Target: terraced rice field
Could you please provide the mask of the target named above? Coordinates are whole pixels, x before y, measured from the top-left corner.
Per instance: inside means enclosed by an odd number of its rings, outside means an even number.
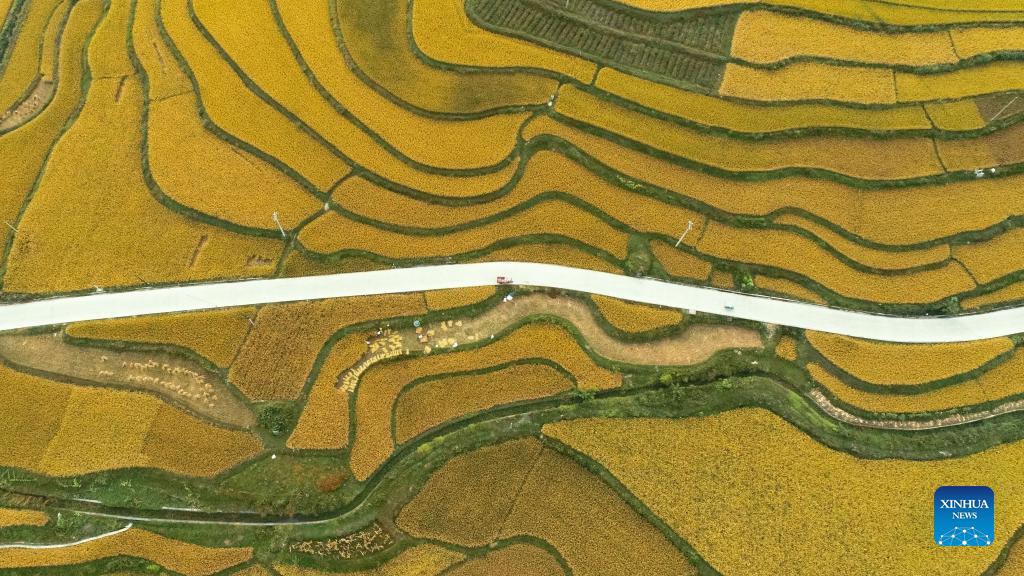
[[[5,237],[1,291],[29,295],[159,283],[337,270],[354,257],[386,265],[506,258],[547,261],[625,272],[636,268],[626,240],[635,236],[654,244],[659,264],[644,272],[707,285],[706,265],[787,280],[795,286],[785,293],[842,306],[891,311],[942,312],[955,300],[997,306],[1020,300],[1000,287],[1021,276],[1024,263],[1000,258],[991,274],[970,264],[971,252],[1001,250],[1024,216],[1017,183],[1024,156],[1017,124],[1024,114],[1019,68],[1024,26],[1008,11],[980,3],[958,7],[841,2],[819,6],[796,0],[750,7],[729,2],[621,3],[610,0],[549,2],[309,0],[232,5],[201,0],[19,1],[11,4],[10,47],[1,54],[0,149],[18,167],[0,179]],[[706,226],[737,227],[750,241],[696,245]],[[799,232],[804,246],[786,240],[788,253],[765,260],[754,246],[777,243],[783,231]],[[168,230],[162,236],[126,243],[117,235],[122,230]],[[70,188],[87,200],[88,211],[62,200]],[[684,236],[686,257],[659,248]],[[320,268],[288,266],[299,255]],[[118,195],[100,195],[117,181]]]
[[[309,275],[468,261],[545,262],[890,314],[935,315],[1020,305],[1024,291],[1024,9],[999,0],[763,0],[250,0],[0,0],[0,301],[203,281]],[[904,574],[1010,574],[1020,565],[1020,451],[1024,437],[1023,336],[935,347],[872,342],[552,290],[501,286],[293,303],[76,324],[0,335],[0,572],[63,574],[309,575]],[[1000,501],[994,546],[941,554],[928,534],[931,489],[943,484],[992,484]]]

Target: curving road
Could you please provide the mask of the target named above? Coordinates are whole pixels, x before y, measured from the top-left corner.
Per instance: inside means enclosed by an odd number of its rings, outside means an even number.
[[[937,318],[916,318],[885,316],[772,298],[547,264],[498,262],[430,266],[322,276],[238,281],[143,289],[59,298],[0,306],[0,331],[91,320],[304,300],[495,285],[499,276],[509,277],[515,284],[557,288],[602,295],[650,304],[686,309],[743,319],[878,340],[907,343],[935,343],[977,340],[1024,332],[1024,307],[964,316]]]

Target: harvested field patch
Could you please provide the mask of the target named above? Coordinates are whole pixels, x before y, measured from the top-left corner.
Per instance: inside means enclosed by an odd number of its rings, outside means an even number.
[[[295,428],[287,442],[288,447],[294,449],[342,449],[348,444],[350,391],[337,387],[342,373],[357,362],[365,351],[365,334],[355,333],[340,339],[332,348],[323,364],[306,400],[304,409]]]
[[[256,323],[243,344],[228,374],[229,381],[252,400],[279,400],[294,399],[302,389],[321,348],[332,334],[348,326],[380,318],[424,313],[423,302],[419,294],[400,294],[394,295],[359,297],[267,305],[262,307],[256,317]]]
[[[4,288],[12,292],[51,293],[106,287],[168,283],[181,281],[260,276],[271,273],[282,248],[280,241],[245,236],[191,220],[168,210],[152,197],[142,177],[139,123],[141,119],[143,98],[138,77],[124,79],[94,79],[82,114],[57,144],[37,189],[20,220],[4,278]],[[197,262],[192,262],[196,245],[205,237],[203,252]],[[255,255],[271,264],[254,267],[248,264]],[[68,188],[76,189],[76,203],[65,201]],[[125,222],[131,223],[131,234],[125,234]]]
[[[564,576],[565,572],[555,557],[541,547],[525,544],[512,544],[507,546],[491,551],[480,557],[468,561],[464,564],[453,569],[448,573],[452,576]]]
[[[537,462],[543,448],[536,439],[526,438],[486,447],[454,457],[435,472],[411,502],[403,508],[397,518],[397,525],[403,530],[416,537],[437,539],[465,546],[484,546],[496,540],[524,482]]]
[[[379,553],[393,545],[395,541],[394,537],[378,523],[374,522],[368,526],[346,535],[325,540],[309,540],[290,543],[287,550],[321,557],[347,559],[364,557]]]
[[[946,31],[886,33],[860,29],[818,19],[767,10],[749,10],[742,13],[736,27],[732,47],[732,57],[760,63],[773,63],[796,57],[808,56],[861,63],[894,64],[910,66],[923,66],[958,63],[960,58],[955,54]]]
[[[897,91],[891,71],[875,68],[845,66],[815,62],[797,62],[776,70],[754,68],[732,63],[726,65],[724,76],[719,91],[720,95],[758,101],[826,100],[846,103],[867,104],[896,104],[898,92],[901,101],[913,101],[917,99],[904,94],[902,87]]]
[[[102,558],[125,556],[143,558],[170,570],[189,576],[204,576],[211,575],[241,563],[252,557],[252,548],[210,548],[168,538],[140,529],[130,529],[104,538],[65,548],[38,549],[10,548],[0,550],[0,567],[7,568],[49,567],[78,564]]]
[[[714,90],[720,79],[723,65],[720,56],[727,55],[737,13],[730,11],[690,13],[684,17],[665,15],[655,16],[637,11],[622,10],[611,3],[582,0],[568,1],[565,5],[531,2],[527,0],[470,0],[465,8],[471,19],[483,28],[553,47],[561,51],[576,54],[599,63],[631,70],[641,75],[661,77],[685,84],[693,84]]]
[[[401,444],[419,434],[450,420],[485,410],[499,405],[551,396],[573,389],[573,382],[562,373],[547,365],[536,363],[522,363],[499,369],[490,369],[479,374],[459,375],[444,375],[421,382],[399,394],[394,409],[394,432],[397,442]]]
[[[990,134],[971,139],[937,140],[936,145],[945,167],[951,171],[958,170],[973,171],[979,168],[988,168],[1019,164],[1024,162],[1024,125],[1018,123],[1012,126]]]
[[[559,113],[664,152],[712,167],[737,173],[770,171],[796,167],[825,170],[857,178],[878,180],[912,178],[945,173],[936,155],[932,140],[924,137],[881,139],[844,137],[810,137],[755,142],[714,135],[658,119],[654,117],[617,106],[572,86],[561,88],[556,108]]]
[[[1024,372],[1024,354],[1015,354],[1013,358],[975,378],[935,390],[912,395],[879,394],[863,391],[848,385],[818,364],[808,364],[807,369],[812,378],[826,388],[840,400],[863,410],[875,412],[906,413],[939,411],[966,407],[1002,399],[1024,393],[1024,387],[1021,383]]]
[[[416,161],[431,166],[455,169],[469,169],[496,165],[505,159],[514,148],[519,127],[530,113],[505,114],[469,120],[446,120],[419,115],[382,96],[365,83],[350,69],[337,45],[330,40],[334,34],[330,17],[330,0],[291,0],[276,3],[287,29],[316,78],[336,100],[370,129],[401,152]],[[501,173],[505,180],[494,184],[495,189],[508,178],[509,174]],[[415,2],[414,7],[418,8],[422,2]],[[376,154],[387,154],[380,150]]]
[[[590,82],[597,67],[592,62],[545,47],[536,43],[517,40],[485,30],[472,22],[466,14],[463,0],[417,0],[412,3],[411,23],[412,36],[418,49],[431,58],[446,63],[487,68],[522,67],[535,67],[564,74],[582,82]]]
[[[162,351],[137,351],[75,345],[64,342],[61,332],[30,335],[8,334],[0,336],[0,357],[16,366],[51,375],[56,378],[146,392],[220,423],[237,427],[249,427],[255,422],[247,405],[236,397],[220,375],[185,357]]]
[[[541,203],[507,218],[478,227],[440,235],[411,235],[388,231],[347,219],[336,212],[331,212],[319,218],[303,229],[299,239],[306,249],[322,254],[332,254],[348,250],[363,251],[394,259],[413,259],[436,258],[484,249],[501,240],[518,238],[523,236],[554,235],[575,240],[610,253],[621,259],[626,257],[627,234],[611,227],[597,216],[562,201],[553,200]]]
[[[1001,496],[995,538],[1005,538],[1021,524],[1024,508],[1019,458],[1024,457],[1024,443],[1010,443],[957,459],[911,461],[892,459],[861,459],[820,444],[800,430],[767,410],[744,408],[702,418],[670,419],[599,419],[562,422],[545,426],[544,432],[595,458],[722,573],[778,574],[851,573],[920,573],[939,563],[958,574],[978,574],[999,554],[999,546],[973,548],[952,556],[935,544],[932,535],[932,498],[935,487],[953,483],[992,486]],[[724,517],[722,509],[733,511]]]
[[[293,565],[275,564],[274,569],[282,576],[430,576],[442,573],[445,569],[463,559],[463,555],[443,547],[432,544],[419,544],[407,549],[394,558],[375,568],[365,570],[338,572],[327,572]]]
[[[23,125],[40,112],[52,99],[56,86],[51,80],[39,79],[28,95],[11,109],[0,116],[0,132],[5,132]]]
[[[853,108],[811,103],[794,103],[766,106],[755,103],[746,103],[679,89],[634,76],[609,68],[602,68],[597,75],[596,87],[649,108],[693,121],[700,124],[746,133],[758,133],[824,127],[846,128],[877,131],[928,129],[931,125],[927,116],[919,105],[906,105],[881,108]]]
[[[950,258],[950,249],[948,245],[937,245],[926,249],[910,251],[890,251],[874,249],[854,242],[825,226],[796,214],[784,214],[773,219],[776,224],[795,226],[811,233],[844,255],[866,266],[879,269],[894,271],[944,262]]]
[[[787,279],[760,275],[754,277],[755,286],[759,289],[779,294],[800,301],[805,301],[824,305],[828,302],[815,292],[796,282]]]
[[[234,358],[251,325],[250,321],[258,310],[254,307],[237,307],[225,309],[101,320],[71,324],[66,327],[66,334],[78,338],[136,343],[155,343],[180,347],[193,351],[221,367],[228,367]]]
[[[929,303],[973,289],[975,284],[962,268],[954,263],[938,268],[903,274],[882,275],[863,272],[847,266],[812,241],[796,234],[775,230],[763,230],[735,228],[713,222],[707,229],[698,248],[703,253],[725,259],[788,270],[807,277],[844,296],[881,303]]]
[[[832,363],[849,374],[865,382],[882,385],[914,385],[948,378],[974,370],[1014,349],[1014,343],[1008,338],[999,338],[970,342],[939,344],[899,344],[866,340],[807,330],[805,335],[809,343]]]
[[[481,286],[481,287],[438,290],[424,292],[424,296],[428,310],[437,311],[463,307],[481,302],[495,295],[496,289],[490,286]]]
[[[217,218],[243,226],[261,229],[277,229],[274,215],[286,230],[294,229],[304,218],[323,209],[320,201],[290,178],[261,159],[218,138],[203,127],[193,93],[189,93],[150,103],[148,122],[148,158],[153,177],[163,192],[181,204]]]
[[[600,313],[612,326],[625,332],[636,333],[643,332],[680,324],[684,320],[684,315],[679,309],[658,307],[593,294],[591,298],[597,306]]]
[[[516,106],[544,104],[556,92],[557,80],[519,72],[487,72],[476,74],[460,74],[436,68],[423,62],[410,50],[408,33],[409,3],[404,0],[338,0],[336,14],[343,42],[356,65],[371,79],[401,100],[413,106],[436,112],[471,113]]]
[[[615,491],[573,460],[549,449],[544,449],[531,470],[502,528],[501,537],[528,534],[545,540],[557,548],[576,576],[600,575],[604,576],[646,574],[683,575],[697,572],[666,537],[625,502]]]
[[[0,508],[0,527],[23,526],[44,526],[49,522],[50,518],[46,513],[37,510],[19,509]]]
[[[271,155],[293,169],[321,190],[326,190],[341,177],[350,171],[349,166],[280,113],[254,95],[194,26],[187,9],[188,0],[165,0],[160,3],[162,23],[202,90],[201,96],[204,108],[213,122],[229,133]]]

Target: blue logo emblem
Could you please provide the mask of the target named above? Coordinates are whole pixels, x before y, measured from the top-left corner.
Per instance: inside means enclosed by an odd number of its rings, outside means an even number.
[[[991,488],[983,486],[943,486],[936,490],[934,496],[934,539],[939,546],[988,546],[994,542],[994,494]]]

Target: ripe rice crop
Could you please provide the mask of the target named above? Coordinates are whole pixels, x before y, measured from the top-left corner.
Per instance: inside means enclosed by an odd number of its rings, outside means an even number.
[[[759,69],[731,63],[726,65],[725,73],[719,91],[720,95],[760,101],[823,100],[864,104],[895,104],[897,93],[893,83],[891,71],[877,68],[845,66],[815,62],[797,62],[776,70]],[[905,98],[902,87],[899,91],[901,101],[912,101]]]
[[[1024,443],[1009,443],[961,458],[917,461],[890,459],[861,459],[820,444],[800,430],[765,409],[744,408],[701,418],[673,419],[603,419],[568,421],[544,426],[544,432],[595,458],[720,572],[762,575],[835,573],[866,574],[929,572],[936,565],[957,574],[980,574],[999,553],[999,546],[961,549],[957,555],[935,545],[932,535],[933,494],[935,487],[950,484],[991,486],[1000,497],[1000,510],[996,517],[996,538],[1007,538],[1024,520],[1024,470],[1018,465],[1024,454]]]
[[[269,6],[265,3],[228,4],[207,1],[196,3],[196,13],[211,33],[235,62],[273,98],[290,110],[355,163],[387,179],[415,189],[446,196],[473,196],[492,191],[508,181],[517,168],[514,163],[496,172],[478,176],[456,177],[419,171],[390,153],[352,122],[337,112],[316,90],[304,74],[274,22]],[[357,106],[361,112],[375,111],[383,121],[375,123],[396,122],[395,118],[377,110],[371,105]],[[417,128],[411,126],[400,134],[393,134],[398,140],[392,144],[402,148],[402,139]],[[505,154],[514,146],[514,140],[496,144]],[[431,153],[436,154],[439,148],[434,148]],[[303,14],[303,20],[308,20],[308,15]],[[338,74],[332,70],[328,74]]]
[[[107,287],[265,275],[271,272],[282,248],[280,241],[240,235],[186,218],[168,210],[151,196],[142,176],[139,126],[143,96],[138,78],[93,79],[85,106],[75,123],[55,147],[35,193],[23,215],[9,258],[3,288],[13,292],[58,292]],[[76,203],[67,203],[66,190],[76,189]],[[126,223],[130,223],[130,234],[125,234]]]
[[[1005,287],[983,295],[969,298],[962,300],[961,305],[964,309],[972,309],[1014,301],[1024,300],[1024,282],[1014,282]]]
[[[958,27],[949,29],[949,34],[957,52],[962,58],[969,58],[977,55],[1003,51],[1024,51],[1024,27],[1017,25],[1004,27]]]
[[[321,348],[332,334],[347,326],[381,318],[424,313],[422,298],[417,294],[398,294],[265,305],[256,316],[256,323],[250,332],[228,374],[228,379],[252,400],[280,400],[293,399],[299,394]]]
[[[786,207],[800,208],[817,215],[865,239],[886,244],[911,244],[948,236],[959,232],[986,228],[1024,211],[1024,196],[1006,193],[1021,185],[1024,177],[1012,175],[1001,178],[985,178],[940,184],[873,190],[869,193],[830,180],[804,177],[790,177],[757,181],[740,181],[716,177],[667,162],[552,121],[544,124],[544,132],[557,135],[626,177],[637,186],[645,182],[694,198],[731,213],[761,215]],[[529,137],[536,122],[528,126],[524,135]]]
[[[397,526],[415,537],[436,539],[465,546],[483,546],[495,540],[516,500],[518,491],[535,465],[543,447],[536,439],[528,438],[505,442],[456,456],[435,471],[419,493],[401,510],[396,520]]]
[[[331,41],[333,33],[330,17],[329,0],[294,0],[277,4],[284,22],[310,68],[329,93],[349,111],[385,140],[411,158],[428,165],[450,168],[473,168],[493,165],[503,160],[514,147],[519,127],[528,117],[528,113],[504,114],[469,120],[447,120],[428,117],[414,113],[380,95],[352,72],[337,45]],[[497,35],[491,35],[494,39],[507,40]],[[494,184],[496,189],[504,181]]]
[[[780,358],[790,361],[796,361],[798,357],[797,341],[792,336],[782,336],[776,346],[775,353]]]
[[[447,572],[451,576],[551,576],[564,574],[563,568],[549,552],[538,546],[516,543],[488,552],[482,556],[473,559]]]
[[[132,2],[125,0],[113,0],[110,4],[107,14],[90,43],[87,51],[89,68],[93,78],[118,78],[136,73],[126,49],[126,39],[130,33]]]
[[[766,106],[754,103],[746,103],[679,89],[634,76],[609,68],[602,68],[598,74],[596,87],[655,110],[691,120],[700,124],[719,127],[739,132],[756,133],[819,127],[833,127],[880,131],[927,129],[932,125],[920,106],[908,105],[866,109],[842,107],[812,103],[792,103],[781,105]]]
[[[832,363],[844,371],[859,379],[869,383],[894,386],[919,384],[951,377],[973,370],[1012,350],[1013,342],[1007,338],[999,338],[969,342],[937,344],[900,344],[857,339],[845,336],[807,330],[805,335],[809,343]]]
[[[13,223],[16,219],[25,197],[31,189],[53,143],[60,135],[66,122],[77,107],[82,92],[83,52],[88,35],[101,19],[106,5],[102,0],[81,0],[74,7],[66,25],[59,52],[59,79],[53,99],[36,117],[16,130],[0,135],[0,156],[12,166],[18,166],[17,170],[0,170],[0,218]],[[11,231],[6,225],[0,231],[0,241],[5,246]]]
[[[209,477],[219,474],[257,455],[262,449],[259,440],[251,434],[219,428],[205,423],[167,405],[162,405],[157,413],[149,430],[142,448],[146,465],[166,469],[178,474]]]
[[[43,526],[47,524],[51,518],[44,512],[36,510],[20,509],[0,508],[0,527],[23,526]]]
[[[699,257],[674,247],[666,243],[656,241],[651,243],[651,251],[667,272],[672,276],[679,278],[691,279],[701,282],[705,282],[709,280],[712,270],[712,265]]]
[[[981,115],[975,102],[971,99],[941,102],[923,104],[929,118],[936,128],[949,131],[959,131],[976,130],[985,127],[987,122]],[[940,146],[950,141],[937,139],[936,144]]]
[[[92,321],[69,325],[66,330],[69,335],[79,338],[120,341],[139,343],[156,343],[182,347],[193,351],[221,367],[227,367],[233,360],[250,327],[249,321],[256,313],[255,307],[240,307],[217,310]]]
[[[271,155],[298,172],[321,190],[326,190],[341,177],[350,171],[349,166],[289,120],[253,94],[194,26],[187,11],[187,0],[165,0],[160,2],[162,22],[175,45],[185,59],[192,74],[202,88],[202,99],[205,110],[216,124],[229,133]]]
[[[618,267],[613,265],[605,260],[573,246],[558,244],[531,244],[529,245],[520,245],[495,251],[476,259],[476,261],[488,261],[497,262],[510,261],[533,262],[564,265],[612,273],[623,271]]]
[[[510,192],[490,202],[466,206],[452,207],[415,199],[389,191],[360,178],[349,179],[338,188],[332,199],[346,209],[363,216],[393,224],[421,227],[426,223],[431,227],[450,226],[493,216],[530,200],[541,194],[554,191],[566,193],[592,205],[609,216],[636,230],[678,237],[687,227],[687,221],[695,225],[689,234],[694,238],[699,236],[704,217],[698,213],[678,206],[667,204],[645,195],[629,193],[621,187],[613,185],[582,166],[560,154],[549,151],[540,151],[531,156],[522,177]],[[550,125],[546,120],[532,122],[526,134],[531,139]]]
[[[153,177],[163,192],[181,204],[224,220],[248,227],[276,230],[275,214],[284,229],[293,229],[305,218],[323,209],[324,204],[290,178],[262,160],[216,137],[202,126],[193,94],[189,93],[151,103],[148,121],[148,155]]]
[[[512,106],[544,103],[556,92],[558,80],[525,73],[505,71],[465,74],[439,69],[422,62],[410,49],[407,31],[409,3],[403,0],[338,0],[337,5],[337,16],[342,38],[356,65],[374,81],[403,101],[413,106],[436,112],[470,113]]]
[[[59,21],[61,12],[58,8],[64,0],[37,0],[30,3],[20,25],[15,41],[11,43],[5,66],[2,70],[2,82],[0,82],[0,116],[12,107],[31,85],[39,74],[42,42],[52,15],[56,13]]]
[[[51,15],[41,42],[41,52],[39,56],[39,80],[56,80],[53,75],[57,63],[60,35],[63,31],[66,16],[71,8],[69,2],[62,2]],[[0,6],[0,22],[3,22],[3,15],[2,6]]]
[[[244,562],[252,557],[252,548],[210,548],[172,539],[140,529],[130,530],[69,547],[41,549],[9,548],[0,550],[0,568],[18,568],[68,566],[98,559],[120,556],[143,558],[170,570],[189,576],[208,576]]]
[[[9,394],[0,430],[8,440],[0,448],[0,465],[17,467],[52,475],[76,475],[125,466],[138,467],[148,466],[188,475],[213,475],[257,453],[260,445],[250,434],[213,427],[146,394],[101,388],[88,388],[59,383],[0,367]]]
[[[493,296],[496,292],[495,287],[485,286],[478,287],[438,290],[424,292],[427,309],[433,311],[437,311],[451,309],[479,303]]]
[[[958,63],[959,58],[952,48],[948,35],[944,32],[917,32],[885,33],[864,30],[818,19],[766,10],[749,10],[742,13],[737,24],[733,39],[732,57],[754,62],[771,63],[795,57],[809,56],[861,63],[894,64],[917,66]]]
[[[149,87],[150,104],[175,95],[193,93],[193,88],[188,77],[178,64],[170,49],[164,42],[157,24],[157,0],[137,0],[134,20],[132,26],[132,36],[133,46],[147,76]]]
[[[815,292],[796,282],[787,279],[760,275],[754,277],[755,286],[760,289],[785,295],[799,301],[805,301],[820,304],[825,304],[828,302]]]
[[[732,274],[726,271],[715,269],[712,273],[708,281],[711,286],[717,288],[727,290],[734,290],[736,287],[734,278]]]
[[[1021,382],[1024,375],[1024,354],[1015,354],[1011,359],[975,378],[935,390],[912,395],[897,395],[866,392],[850,386],[818,364],[808,364],[807,369],[812,378],[844,402],[867,411],[905,413],[937,411],[971,406],[997,400],[1024,393],[1024,386]]]
[[[1024,13],[1005,10],[1006,5],[997,0],[974,0],[967,5],[963,3],[952,4],[947,0],[914,0],[913,3],[893,4],[878,2],[867,3],[857,0],[831,0],[825,4],[818,0],[770,0],[770,4],[785,6],[872,23],[880,22],[902,26],[952,24],[1006,21],[1018,21],[1024,17]]]
[[[678,309],[652,306],[598,295],[590,296],[603,317],[616,328],[625,332],[637,333],[680,324],[684,318],[683,313]]]
[[[412,4],[411,24],[412,36],[418,48],[429,57],[442,62],[487,68],[534,67],[556,72],[572,77],[582,82],[589,82],[593,77],[596,67],[592,62],[536,44],[493,33],[474,24],[467,15],[464,4],[461,0],[420,0]]]
[[[450,420],[475,413],[499,405],[551,396],[572,389],[573,385],[561,372],[542,364],[518,364],[501,369],[478,374],[458,376],[448,375],[422,382],[402,393],[395,402],[394,429],[397,442],[402,443],[421,433]]]
[[[347,445],[349,429],[349,392],[337,387],[340,375],[359,360],[366,350],[364,333],[354,333],[338,341],[333,347],[323,364],[310,392],[299,420],[287,443],[288,447],[294,449],[342,449]]]
[[[405,385],[420,377],[492,366],[527,358],[548,358],[574,375],[580,388],[589,389],[606,389],[618,386],[621,375],[596,365],[570,334],[560,327],[552,324],[536,323],[524,326],[484,347],[413,358],[374,365],[362,377],[357,388],[355,402],[356,431],[351,453],[350,466],[355,477],[363,481],[386,460],[393,450],[390,421],[391,408]],[[483,333],[481,341],[489,337]]]
[[[1024,269],[1024,254],[1019,249],[1024,238],[1024,229],[1017,228],[1003,233],[990,240],[953,247],[953,257],[965,266],[979,283],[984,284],[1003,276],[1019,270]]]
[[[950,258],[950,249],[948,245],[938,245],[917,251],[888,251],[870,248],[854,242],[825,226],[796,214],[784,214],[773,219],[776,224],[790,225],[798,227],[810,232],[846,256],[864,265],[885,270],[899,270],[944,262]]]
[[[1012,576],[1018,574],[1024,573],[1024,540],[1018,539],[1012,546],[1001,568],[995,573],[999,576]]]
[[[775,230],[740,229],[713,222],[707,229],[698,248],[703,253],[725,259],[773,267],[791,271],[809,278],[842,295],[869,301],[885,303],[929,303],[973,289],[976,285],[960,266],[952,263],[940,268],[895,275],[878,275],[859,271],[843,264],[811,240],[798,235]]]
[[[1024,62],[1016,61],[998,61],[942,73],[917,75],[903,72],[895,72],[896,88],[900,102],[926,101],[954,99],[1006,91],[1024,89]]]
[[[792,167],[817,168],[864,179],[894,179],[918,177],[943,173],[943,169],[936,156],[932,139],[920,137],[884,139],[841,137],[810,137],[764,141],[739,140],[711,134],[671,123],[615,105],[574,87],[562,87],[555,109],[560,113],[665,152],[713,167],[736,172],[768,171]]]
[[[507,218],[474,228],[441,235],[408,235],[384,230],[347,219],[335,212],[326,214],[305,227],[299,238],[306,249],[323,254],[329,254],[345,250],[360,250],[391,258],[411,259],[432,258],[459,254],[485,248],[500,240],[530,235],[549,234],[567,237],[610,253],[621,259],[625,258],[628,237],[626,233],[612,228],[598,217],[561,201],[553,201],[541,203]]]
[[[557,549],[577,576],[602,575],[673,575],[696,574],[695,569],[665,536],[627,504],[613,489],[568,457],[546,448],[531,470],[503,526],[501,537],[529,534],[547,541]]]
[[[377,567],[364,570],[339,572],[327,572],[295,565],[275,564],[274,569],[282,576],[427,576],[445,573],[445,569],[463,559],[462,554],[434,544],[419,544],[406,549],[394,558],[387,561]]]

